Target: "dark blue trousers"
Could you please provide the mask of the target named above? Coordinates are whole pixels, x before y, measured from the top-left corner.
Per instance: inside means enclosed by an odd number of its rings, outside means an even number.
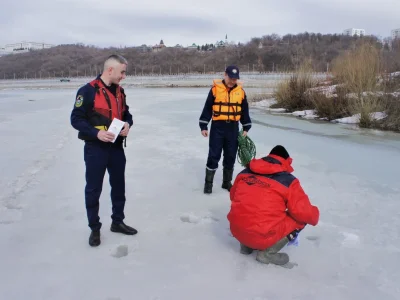
[[[223,167],[227,169],[233,169],[235,162],[237,154],[238,146],[238,142],[239,126],[238,122],[230,122],[228,123],[224,121],[212,121],[210,130],[209,143],[209,150],[207,162],[207,168],[213,170],[217,169],[223,151]]]
[[[105,143],[98,141],[86,141],[84,148],[84,157],[86,168],[86,175],[85,200],[89,227],[93,230],[100,230],[102,224],[99,217],[99,199],[101,194],[105,172],[107,169],[109,176],[109,181],[111,188],[112,213],[111,217],[114,222],[121,223],[125,217],[124,215],[125,197],[125,174],[126,158],[122,144]]]

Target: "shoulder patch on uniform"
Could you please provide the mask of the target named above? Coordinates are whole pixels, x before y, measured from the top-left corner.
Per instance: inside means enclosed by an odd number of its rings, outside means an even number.
[[[82,95],[78,95],[75,102],[75,107],[80,107],[83,103],[83,97]]]

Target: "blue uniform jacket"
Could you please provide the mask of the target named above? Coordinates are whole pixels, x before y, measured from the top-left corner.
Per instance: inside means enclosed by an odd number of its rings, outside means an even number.
[[[74,105],[70,118],[71,125],[83,135],[93,138],[97,138],[97,136],[99,129],[95,128],[89,123],[88,116],[88,112],[93,110],[94,104],[95,92],[95,88],[88,83],[77,91],[76,98],[77,99],[75,103],[78,101],[82,101],[82,105]],[[127,122],[131,126],[133,125],[133,121],[132,116],[129,111],[129,106],[126,104],[126,108],[123,121]],[[116,85],[112,84],[109,89],[115,96]],[[124,94],[124,91],[121,87],[121,90]]]
[[[212,92],[212,89],[210,89],[209,93],[204,106],[203,110],[199,119],[199,125],[202,131],[203,130],[208,130],[208,124],[212,118],[212,107],[214,103],[215,98]],[[242,102],[241,109],[242,107],[242,113],[240,121],[243,127],[243,130],[248,132],[250,129],[252,125],[251,119],[249,113],[249,107],[246,94]],[[219,122],[224,122],[225,124],[225,121],[212,121],[216,124]],[[236,121],[231,121],[232,123]]]

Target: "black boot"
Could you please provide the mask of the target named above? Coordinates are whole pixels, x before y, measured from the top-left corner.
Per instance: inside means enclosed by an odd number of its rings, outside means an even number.
[[[233,173],[233,169],[228,169],[224,168],[223,171],[223,179],[222,188],[228,190],[229,192],[232,186],[232,182],[231,184]]]
[[[101,242],[100,235],[100,231],[92,231],[89,238],[89,245],[93,247],[99,246]]]
[[[113,232],[117,232],[122,233],[128,235],[134,235],[138,233],[139,232],[135,229],[129,226],[128,226],[122,222],[120,223],[116,223],[112,222],[110,230]]]
[[[216,170],[212,170],[206,169],[206,173],[204,189],[204,193],[206,194],[210,194],[212,193],[213,181]]]
[[[248,255],[253,253],[253,249],[244,245],[245,244],[240,244],[240,253],[243,254]]]

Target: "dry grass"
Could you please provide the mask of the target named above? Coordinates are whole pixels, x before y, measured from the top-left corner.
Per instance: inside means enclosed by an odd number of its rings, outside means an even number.
[[[273,93],[269,92],[262,92],[258,93],[250,92],[248,93],[247,94],[247,100],[250,102],[256,102],[261,101],[267,99],[269,99],[273,97]]]
[[[385,111],[387,115],[385,119],[373,122],[372,126],[371,127],[379,129],[388,130],[399,132],[400,132],[400,96],[396,97],[392,96],[386,96],[385,98],[380,101],[384,103],[385,103]]]
[[[274,94],[274,98],[275,98],[277,102],[274,106],[276,107],[283,108],[290,112],[298,110],[309,109],[313,108],[312,104],[307,94],[307,90],[311,88],[316,87],[318,82],[312,77],[312,70],[309,64],[305,63],[299,68],[295,74],[291,76],[291,78],[278,84],[278,86]]]
[[[349,51],[335,59],[333,63],[332,73],[339,82],[345,83],[349,91],[356,94],[361,101],[362,92],[372,91],[370,92],[376,91],[378,84],[377,78],[380,73],[380,63],[381,65],[379,50],[375,47],[367,43],[366,43]]]
[[[379,50],[371,44],[365,43],[351,50],[340,56],[334,61],[332,71],[335,77],[338,82],[344,83],[346,92],[353,94],[355,97],[347,97],[348,101],[348,111],[352,114],[360,114],[360,121],[359,126],[366,128],[373,127],[376,121],[372,117],[373,113],[385,111],[387,105],[383,99],[375,94],[379,87],[379,83],[378,79],[381,67],[381,60]],[[367,96],[365,92],[372,94]]]
[[[289,112],[297,110],[314,109],[318,117],[332,120],[353,115],[360,114],[359,126],[366,128],[376,128],[400,132],[400,96],[388,95],[400,89],[400,78],[380,78],[382,63],[380,52],[376,47],[368,43],[364,43],[341,55],[334,61],[332,70],[334,77],[329,84],[337,84],[335,96],[322,93],[321,89],[309,90],[320,84],[312,78],[312,71],[307,64],[303,65],[290,79],[280,83],[273,95],[278,102],[270,107],[284,108]],[[375,120],[375,112],[385,112],[386,118],[379,120]]]
[[[314,92],[309,94],[309,97],[315,108],[316,114],[321,118],[325,118],[330,121],[340,118],[346,117],[351,115],[349,110],[348,99],[346,98],[346,94],[338,93],[337,97],[328,97],[324,94],[320,92]]]

